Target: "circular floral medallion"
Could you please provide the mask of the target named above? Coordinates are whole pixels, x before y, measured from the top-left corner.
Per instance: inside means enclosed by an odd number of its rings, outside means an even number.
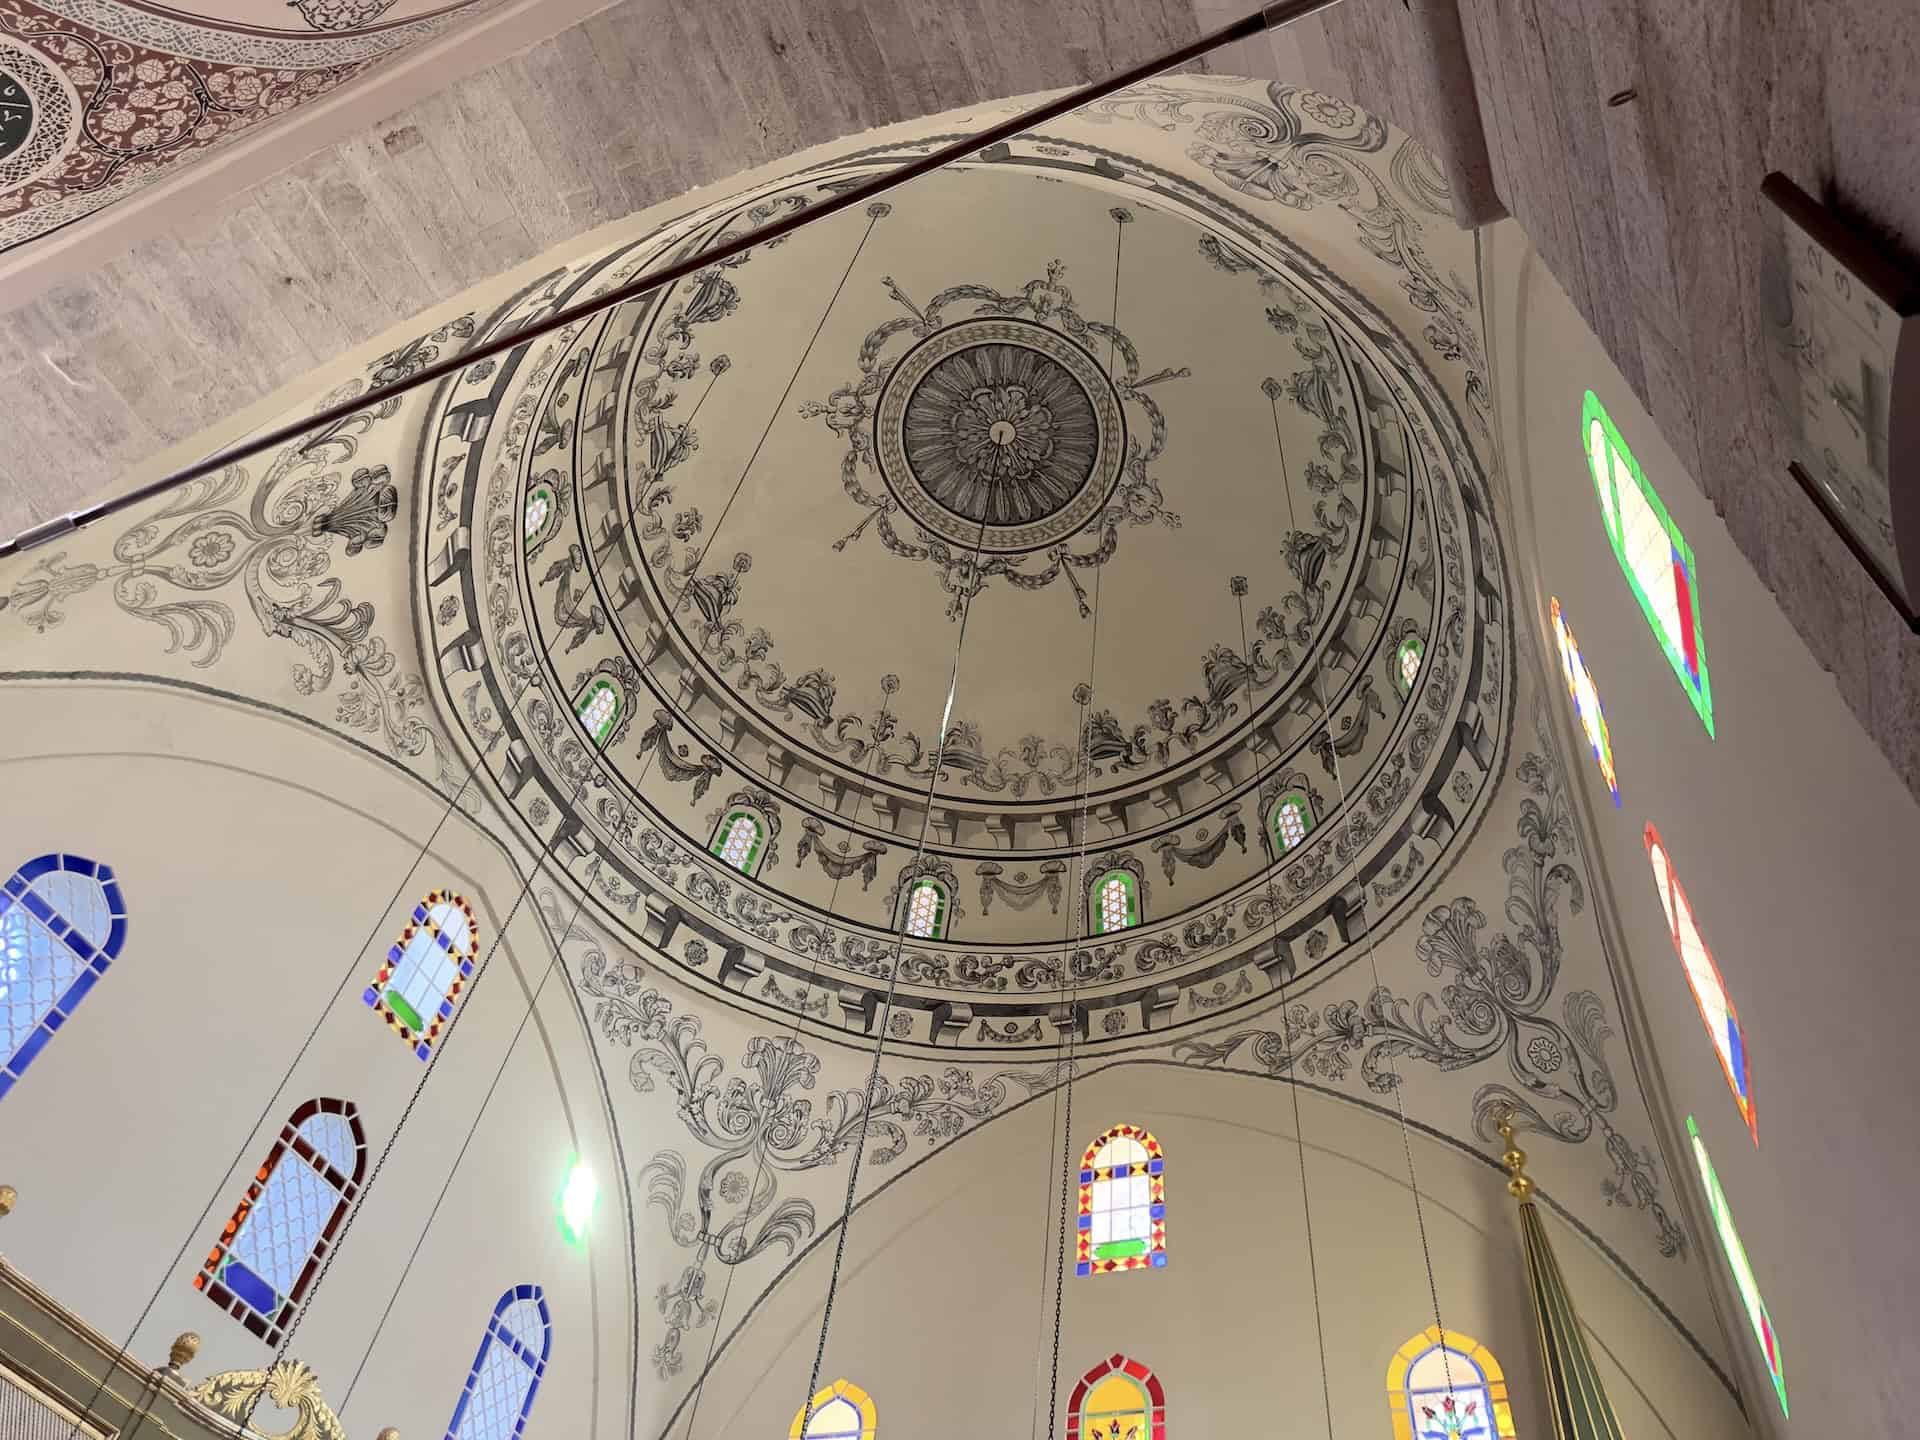
[[[1031,551],[1068,539],[1101,512],[1120,478],[1125,426],[1119,397],[1100,364],[1077,342],[1047,327],[1022,320],[976,318],[942,329],[907,353],[888,378],[876,411],[876,449],[888,490],[903,509],[927,530],[970,550],[986,524],[981,548],[1000,553]]]

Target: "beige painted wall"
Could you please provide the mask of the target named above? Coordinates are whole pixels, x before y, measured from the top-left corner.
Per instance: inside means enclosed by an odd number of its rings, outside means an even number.
[[[1563,702],[1556,719],[1586,811],[1594,854],[1674,1111],[1666,1118],[1680,1135],[1690,1111],[1701,1125],[1780,1338],[1794,1421],[1782,1421],[1711,1236],[1702,1248],[1769,1434],[1905,1434],[1920,1394],[1911,1338],[1920,1327],[1920,1260],[1909,1219],[1920,1167],[1904,1060],[1920,990],[1910,896],[1920,841],[1920,809],[1849,712],[1829,675],[1817,664],[1515,225],[1487,231],[1486,288],[1527,615],[1549,655],[1548,596],[1559,596],[1605,706],[1624,804],[1616,811]],[[1608,546],[1580,443],[1580,411],[1586,387],[1598,394],[1695,551],[1717,735],[1705,734],[1648,628]],[[1641,837],[1648,821],[1658,826],[1746,1029],[1760,1146],[1748,1139],[1670,942]]]

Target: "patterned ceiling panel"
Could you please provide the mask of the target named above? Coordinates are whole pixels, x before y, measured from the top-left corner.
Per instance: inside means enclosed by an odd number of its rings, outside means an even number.
[[[261,124],[322,96],[387,56],[442,32],[457,20],[489,8],[501,0],[304,0],[266,4],[205,0],[192,9],[123,0],[0,0],[0,250],[11,248],[100,210]]]

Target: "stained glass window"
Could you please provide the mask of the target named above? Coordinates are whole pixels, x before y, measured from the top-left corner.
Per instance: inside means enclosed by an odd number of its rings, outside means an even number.
[[[1166,1440],[1166,1399],[1161,1381],[1143,1364],[1117,1353],[1091,1368],[1080,1379],[1071,1395],[1064,1440]]]
[[[1275,853],[1282,854],[1301,844],[1313,827],[1315,822],[1309,799],[1302,791],[1292,791],[1279,796],[1270,813],[1269,826]]]
[[[1711,690],[1701,629],[1697,570],[1690,548],[1593,391],[1586,392],[1583,410],[1583,439],[1607,533],[1620,567],[1709,736],[1714,730]]]
[[[726,815],[717,829],[710,848],[725,864],[746,874],[753,874],[763,848],[764,827],[758,816],[747,810],[734,810]]]
[[[905,916],[905,934],[911,938],[942,939],[947,907],[947,897],[944,889],[937,881],[923,878],[914,883],[908,893]]]
[[[1402,641],[1396,650],[1395,665],[1395,681],[1402,695],[1410,694],[1420,669],[1424,651],[1423,642],[1417,637],[1410,636]]]
[[[291,1116],[194,1280],[194,1285],[268,1344],[277,1345],[326,1253],[362,1181],[366,1165],[365,1138],[354,1106],[349,1102],[323,1098],[305,1102]]]
[[[1111,933],[1136,925],[1140,919],[1137,879],[1127,871],[1113,870],[1101,877],[1095,890],[1096,912],[1096,933]]]
[[[1720,1184],[1694,1118],[1688,1115],[1687,1127],[1717,1233],[1732,1272],[1736,1287],[1762,1354],[1784,1415],[1789,1413],[1783,1366],[1777,1337],[1731,1214],[1729,1204]]]
[[[121,891],[111,869],[76,855],[48,854],[29,861],[14,872],[0,889],[0,1057],[0,1095],[4,1097],[120,953],[128,921]]]
[[[428,1059],[467,979],[472,975],[478,947],[478,933],[474,913],[462,896],[435,889],[414,907],[408,923],[363,994],[363,1002],[378,1013],[423,1062]]]
[[[549,1310],[540,1285],[520,1284],[507,1291],[495,1305],[465,1385],[448,1426],[445,1440],[520,1440],[550,1356],[552,1334]]]
[[[870,1396],[858,1386],[843,1378],[837,1380],[814,1396],[810,1404],[797,1413],[790,1430],[790,1440],[874,1440],[877,1420],[876,1406]]]
[[[1142,1127],[1122,1123],[1101,1134],[1085,1152],[1079,1177],[1077,1276],[1166,1265],[1164,1158],[1159,1142]]]
[[[596,748],[603,748],[612,734],[623,708],[623,701],[619,685],[609,677],[602,675],[593,677],[576,701],[576,713]]]
[[[1617,808],[1622,804],[1606,719],[1590,674],[1557,599],[1550,600],[1551,620],[1565,680],[1579,719]]]
[[[526,547],[531,551],[544,539],[557,521],[558,509],[553,490],[545,484],[536,484],[528,490],[524,513],[524,539]]]
[[[1516,1435],[1504,1372],[1492,1352],[1471,1337],[1435,1326],[1413,1337],[1396,1352],[1388,1367],[1387,1388],[1395,1440],[1511,1440]]]
[[[1669,926],[1670,936],[1738,1107],[1757,1145],[1757,1118],[1752,1099],[1747,1048],[1744,1033],[1714,959],[1698,929],[1690,905],[1657,829],[1650,823],[1645,827],[1644,841]]]

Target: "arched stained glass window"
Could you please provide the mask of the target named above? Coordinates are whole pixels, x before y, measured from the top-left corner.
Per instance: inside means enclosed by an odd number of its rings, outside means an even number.
[[[1395,683],[1402,695],[1409,695],[1418,676],[1424,653],[1424,643],[1416,636],[1410,636],[1400,642],[1395,654]]]
[[[624,709],[624,700],[619,685],[608,675],[596,675],[589,682],[576,701],[576,713],[596,749],[605,747]]]
[[[523,531],[525,546],[530,551],[538,547],[548,536],[557,524],[559,512],[556,497],[551,487],[543,483],[536,483],[528,489],[523,516]]]
[[[1101,1134],[1085,1152],[1079,1178],[1077,1276],[1166,1265],[1164,1156],[1158,1141],[1143,1128],[1122,1123]]]
[[[303,1103],[292,1115],[194,1279],[195,1286],[269,1345],[278,1345],[363,1181],[366,1162],[365,1137],[352,1103],[324,1097]]]
[[[755,873],[765,847],[766,828],[760,817],[750,810],[736,809],[728,812],[717,827],[710,846],[711,852],[728,866],[748,875]]]
[[[1101,877],[1094,890],[1094,913],[1096,933],[1105,934],[1129,928],[1140,923],[1140,910],[1137,878],[1125,870],[1111,870]]]
[[[119,954],[126,935],[126,911],[120,887],[108,867],[75,855],[47,854],[29,861],[14,872],[0,889],[0,1057],[0,1096],[6,1095]]]
[[[1582,728],[1594,754],[1617,809],[1622,803],[1606,719],[1593,682],[1557,599],[1550,599],[1551,622],[1565,680]]]
[[[1583,441],[1609,539],[1623,574],[1710,737],[1714,730],[1711,689],[1701,628],[1697,568],[1690,548],[1595,394],[1585,393],[1582,425]]]
[[[1512,1440],[1516,1433],[1503,1370],[1491,1352],[1471,1337],[1435,1326],[1412,1338],[1396,1352],[1388,1367],[1387,1390],[1396,1440]]]
[[[1064,1440],[1166,1440],[1166,1398],[1161,1382],[1146,1365],[1116,1353],[1087,1371],[1077,1383],[1070,1400]]]
[[[1714,959],[1698,929],[1690,905],[1657,829],[1650,823],[1645,827],[1644,841],[1666,917],[1671,938],[1736,1103],[1754,1141],[1758,1145],[1757,1118],[1751,1094],[1748,1051],[1742,1027]]]
[[[1302,843],[1316,822],[1309,799],[1302,791],[1285,792],[1277,798],[1269,814],[1269,829],[1275,855],[1283,854]]]
[[[408,923],[363,995],[364,1003],[380,1014],[422,1062],[427,1060],[468,978],[472,975],[478,948],[478,929],[472,908],[463,898],[449,891],[433,890],[413,909]]]
[[[789,1440],[874,1440],[877,1422],[877,1412],[873,1400],[863,1389],[843,1378],[837,1380],[814,1396],[810,1404],[797,1413],[791,1427]]]
[[[1697,1164],[1707,1196],[1716,1232],[1732,1272],[1736,1287],[1775,1389],[1784,1416],[1789,1413],[1783,1366],[1778,1340],[1747,1255],[1734,1223],[1726,1196],[1720,1184],[1694,1118],[1689,1114],[1687,1124]]]
[[[540,1285],[520,1284],[506,1292],[494,1307],[464,1388],[449,1423],[445,1440],[520,1440],[550,1356],[552,1335],[549,1309]]]
[[[943,937],[948,908],[948,899],[944,886],[935,880],[923,877],[914,882],[908,890],[905,908],[905,934],[911,938],[939,939]]]

